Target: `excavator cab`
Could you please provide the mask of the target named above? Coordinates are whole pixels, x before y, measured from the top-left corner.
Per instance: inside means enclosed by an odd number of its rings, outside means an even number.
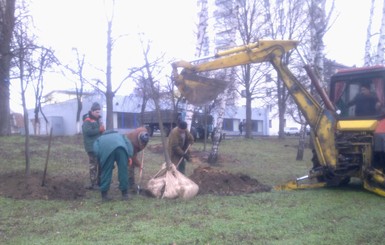
[[[373,66],[375,67],[355,68],[341,70],[331,77],[330,99],[334,104],[341,120],[362,119],[374,119],[383,118],[385,115],[385,67],[381,66]]]
[[[337,112],[336,129],[335,134],[336,148],[338,152],[338,159],[335,171],[342,175],[346,181],[351,177],[359,177],[363,182],[365,188],[380,195],[385,196],[385,174],[384,176],[385,165],[385,67],[381,66],[344,69],[339,71],[331,77],[330,90],[330,99],[335,106]]]

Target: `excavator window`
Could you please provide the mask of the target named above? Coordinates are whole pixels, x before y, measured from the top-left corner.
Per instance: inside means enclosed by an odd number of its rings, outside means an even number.
[[[331,79],[330,98],[339,112],[339,118],[377,118],[385,115],[385,68],[383,68],[382,72],[367,70],[369,71],[363,71],[360,69],[354,69],[337,74]]]

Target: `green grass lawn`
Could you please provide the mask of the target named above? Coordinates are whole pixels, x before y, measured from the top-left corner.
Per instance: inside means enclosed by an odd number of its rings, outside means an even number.
[[[0,244],[188,244],[342,244],[385,244],[385,198],[363,190],[358,180],[348,186],[341,188],[329,188],[288,191],[275,191],[235,196],[223,196],[199,195],[190,200],[182,200],[154,199],[134,194],[129,202],[117,201],[106,203],[100,203],[100,193],[90,191],[85,198],[80,200],[18,200],[10,198],[0,197]],[[222,141],[219,153],[230,161],[220,163],[218,167],[234,173],[244,173],[266,185],[277,185],[306,174],[310,167],[310,150],[306,150],[304,161],[295,161],[298,139],[292,138],[281,140],[274,138],[257,138],[249,140],[239,138]],[[87,173],[87,157],[83,150],[81,138],[75,136],[62,142],[60,137],[55,138],[52,145],[49,166],[49,174],[70,173]],[[23,137],[0,137],[1,153],[0,173],[24,169],[25,165],[23,150]],[[43,169],[47,147],[46,142],[34,137],[31,141],[32,146],[31,169]],[[164,161],[163,155],[145,151],[145,174],[144,181],[157,172]],[[195,164],[187,164],[187,175],[192,174]],[[203,150],[203,144],[198,142],[192,146],[196,150]],[[152,138],[150,144],[160,144],[159,138]]]

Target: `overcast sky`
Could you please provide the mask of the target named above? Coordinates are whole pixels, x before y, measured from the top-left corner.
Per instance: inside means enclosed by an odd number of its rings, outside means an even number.
[[[326,56],[331,59],[345,65],[354,66],[352,65],[361,66],[364,64],[364,55],[366,38],[371,2],[370,0],[336,0],[336,17],[335,22],[325,36],[324,40],[326,47]],[[375,20],[372,27],[378,31],[379,31],[379,22],[381,21],[382,7],[382,0],[376,0],[378,4],[375,9]]]
[[[138,57],[142,57],[137,33],[145,32],[145,38],[152,40],[152,51],[154,58],[164,52],[168,58],[191,60],[194,56],[196,12],[196,0],[150,0],[128,1],[117,1],[118,5],[115,16],[113,31],[114,36],[123,35],[116,43],[116,50],[119,49],[119,53],[114,53],[113,66],[114,70],[113,79],[118,80],[123,79],[115,75],[125,71],[129,66],[139,66]],[[63,63],[70,62],[73,47],[77,48],[81,53],[85,52],[88,62],[99,68],[104,70],[105,62],[106,25],[105,6],[101,1],[93,0],[33,0],[32,12],[41,42],[55,49],[57,55]],[[326,56],[331,59],[343,64],[361,66],[363,62],[364,49],[370,4],[370,0],[337,0],[336,4],[338,16],[334,24],[325,37]],[[18,86],[14,84],[11,87],[11,109],[20,111],[20,96]],[[47,92],[55,88],[63,88],[69,85],[63,80],[56,80],[45,86]],[[380,14],[382,9],[378,7],[375,11]],[[34,104],[30,101],[29,106]]]

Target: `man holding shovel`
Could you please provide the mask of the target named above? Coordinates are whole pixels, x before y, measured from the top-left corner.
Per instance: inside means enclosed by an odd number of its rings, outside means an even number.
[[[137,187],[135,184],[135,168],[139,168],[140,174],[139,179],[141,175],[143,168],[143,158],[144,156],[143,151],[144,149],[147,145],[149,141],[149,135],[147,129],[144,127],[139,127],[132,131],[127,134],[126,135],[132,144],[133,148],[133,154],[132,161],[128,168],[129,170],[129,190],[133,192],[140,192],[140,178]],[[140,161],[138,158],[138,153],[142,151],[142,157]]]
[[[168,137],[168,152],[172,162],[176,165],[179,172],[185,174],[185,167],[186,163],[185,160],[190,161],[190,155],[189,146],[194,143],[194,139],[192,135],[187,128],[187,123],[184,121],[179,121],[178,126],[172,129]]]

